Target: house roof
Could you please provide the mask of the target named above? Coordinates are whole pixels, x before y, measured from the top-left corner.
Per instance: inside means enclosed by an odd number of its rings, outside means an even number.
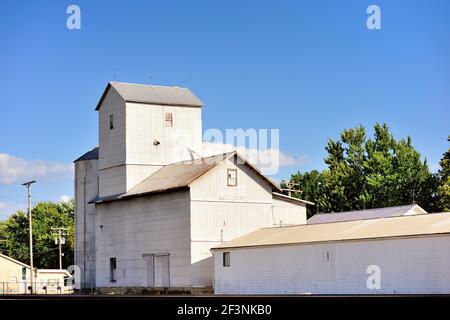
[[[392,217],[412,214],[416,212],[421,213],[428,213],[419,206],[414,204],[410,205],[398,206],[371,209],[351,211],[335,213],[322,213],[313,215],[307,222],[309,224],[314,224],[335,222],[344,221],[359,220]]]
[[[134,102],[151,104],[180,106],[199,107],[204,105],[202,101],[191,92],[188,88],[180,87],[160,86],[128,83],[116,82],[109,82],[102,95],[97,105],[95,110],[99,110],[103,100],[111,87],[113,87],[126,102]]]
[[[74,161],[74,162],[88,160],[98,160],[99,158],[99,148],[97,147],[95,147],[81,156],[75,160]]]
[[[132,197],[147,195],[152,194],[189,188],[190,184],[206,173],[224,160],[229,159],[235,156],[243,161],[250,169],[254,171],[272,186],[273,190],[280,191],[279,187],[273,181],[262,174],[257,168],[252,165],[235,151],[231,152],[187,161],[178,162],[164,166],[144,180],[142,182],[126,193],[98,198],[93,200],[92,202],[100,203]]]
[[[67,270],[63,269],[39,269],[35,268],[33,269],[37,269],[38,273],[62,273],[66,275],[70,275],[70,274]],[[3,258],[19,265],[26,268],[30,268],[30,266],[26,264],[12,258],[6,255],[0,253],[0,258]]]
[[[6,255],[0,253],[0,257],[5,259],[22,266],[24,267],[28,267],[29,268],[30,266],[17,260],[10,257]]]
[[[65,275],[70,276],[70,273],[65,269],[38,269],[38,273],[47,273],[56,274],[61,273]]]
[[[285,245],[317,243],[388,238],[445,234],[450,234],[450,212],[445,213],[427,214],[420,214],[416,215],[352,221],[305,225],[266,228],[258,230],[213,248],[214,249],[253,247]]]

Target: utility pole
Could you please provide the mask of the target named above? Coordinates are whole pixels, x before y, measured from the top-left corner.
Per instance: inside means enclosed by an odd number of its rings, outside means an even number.
[[[55,237],[55,244],[58,244],[59,248],[59,269],[62,270],[62,255],[63,257],[62,248],[62,244],[65,244],[65,236],[67,235],[66,230],[67,232],[68,228],[58,227],[52,227],[53,233],[52,235]]]
[[[302,191],[293,189],[295,186],[299,186],[299,183],[291,182],[293,181],[288,181],[286,184],[287,188],[283,189],[282,190],[282,191],[286,191],[288,192],[288,196],[291,197],[293,191],[295,192],[299,192],[301,193]]]
[[[30,272],[31,294],[33,294],[33,284],[34,276],[33,255],[33,246],[32,225],[32,220],[31,199],[31,184],[35,183],[36,181],[32,180],[34,181],[29,181],[21,184],[27,188],[28,202],[28,206],[29,228],[29,244],[30,266]]]

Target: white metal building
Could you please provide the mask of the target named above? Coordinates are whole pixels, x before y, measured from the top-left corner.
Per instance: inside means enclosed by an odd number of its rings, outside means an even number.
[[[308,225],[309,224],[325,223],[358,220],[382,218],[413,215],[422,214],[428,213],[422,208],[418,205],[414,204],[409,205],[397,206],[359,210],[340,212],[335,213],[331,214],[327,213],[321,213],[315,214],[307,220]]]
[[[213,248],[214,266],[214,285],[215,293],[226,294],[369,294],[450,293],[450,213],[439,213],[359,220],[262,229]]]
[[[99,113],[99,147],[88,152],[75,161],[76,240],[75,257],[76,264],[81,268],[81,281],[85,287],[212,287],[212,259],[210,248],[260,228],[291,224],[306,224],[306,202],[281,195],[278,186],[263,175],[252,165],[235,152],[204,158],[199,157],[202,142],[201,110],[203,103],[186,88],[149,86],[111,82],[107,87],[96,109]]]

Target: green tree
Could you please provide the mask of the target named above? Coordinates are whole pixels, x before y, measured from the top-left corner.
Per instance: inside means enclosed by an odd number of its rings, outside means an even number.
[[[294,192],[293,196],[309,201],[314,202],[316,206],[307,206],[307,212],[308,216],[311,216],[319,210],[327,210],[329,207],[328,199],[321,197],[321,195],[325,194],[324,189],[323,189],[326,184],[324,180],[324,175],[316,170],[311,170],[313,171],[302,173],[298,172],[291,176],[291,181],[297,184],[296,189],[301,190],[301,192]],[[286,183],[282,181],[281,187],[286,189]]]
[[[377,123],[374,127],[374,138],[368,138],[364,127],[360,126],[342,131],[339,140],[329,139],[325,148],[327,155],[324,160],[327,167],[323,172],[314,172],[296,173],[291,176],[291,181],[298,183],[304,199],[318,203],[321,212],[334,212],[419,203],[427,211],[434,211],[438,208],[436,191],[437,185],[437,180],[430,172],[426,160],[422,161],[420,153],[413,147],[411,138],[396,140],[386,124]],[[448,171],[447,175],[443,174],[441,180],[447,181],[446,183],[441,183],[442,194],[448,194]],[[443,160],[444,164],[450,165],[450,161]],[[314,209],[309,209],[310,214]],[[300,192],[294,195],[299,196]]]
[[[63,255],[63,266],[73,265],[74,239],[74,206],[73,201],[57,203],[49,202],[41,202],[37,204],[32,208],[33,222],[33,247],[34,265],[39,268],[59,268],[59,251],[53,235],[52,227],[61,227],[68,228],[66,237],[66,242],[62,247]],[[29,264],[29,226],[28,217],[23,211],[18,211],[12,215],[5,221],[0,224],[0,252],[25,263]]]
[[[440,161],[440,165],[441,169],[439,171],[437,175],[438,183],[439,185],[437,190],[438,198],[438,205],[441,211],[450,211],[450,149],[448,149],[443,155],[442,159]],[[447,141],[450,141],[450,136],[448,136]]]

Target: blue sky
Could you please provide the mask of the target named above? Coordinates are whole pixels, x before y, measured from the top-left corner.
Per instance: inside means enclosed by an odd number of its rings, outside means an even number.
[[[39,182],[34,189],[34,200],[59,200],[62,195],[73,196],[72,160],[97,144],[97,115],[94,108],[106,84],[116,74],[117,81],[187,86],[206,103],[203,114],[203,128],[279,128],[281,151],[297,160],[293,165],[282,167],[276,179],[286,178],[296,170],[323,169],[324,147],[328,137],[337,138],[342,129],[362,124],[371,132],[374,122],[387,122],[396,137],[411,136],[415,146],[434,168],[448,145],[446,138],[450,131],[450,2],[445,0],[419,1],[362,1],[32,1],[0,1],[0,219],[25,204],[25,191],[20,182],[39,171]],[[381,9],[382,30],[370,30],[366,28],[367,6],[376,3]],[[76,3],[81,9],[81,30],[67,30],[66,7]]]

